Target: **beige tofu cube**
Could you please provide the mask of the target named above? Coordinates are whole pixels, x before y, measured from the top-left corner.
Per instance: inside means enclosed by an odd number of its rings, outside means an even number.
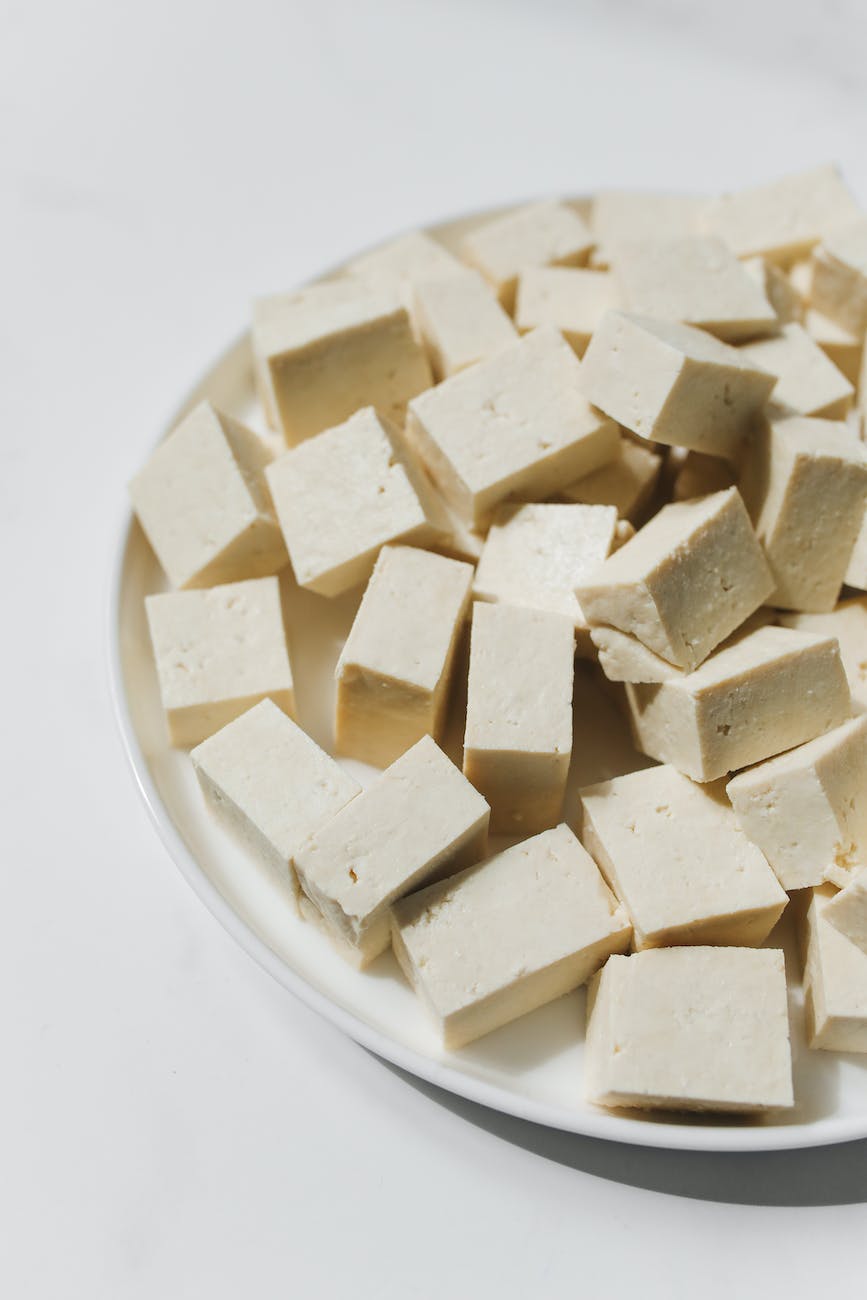
[[[389,287],[402,293],[408,305],[412,287],[422,279],[451,275],[463,269],[463,264],[442,244],[425,232],[411,231],[353,259],[347,268],[351,274]]]
[[[273,457],[267,445],[252,430],[203,401],[190,412],[161,444],[129,485],[134,511],[162,567],[175,587],[205,587],[225,582],[276,574],[289,560],[265,487],[264,470]]]
[[[484,223],[468,234],[462,244],[461,253],[465,261],[480,271],[494,288],[503,306],[511,313],[514,307],[518,277],[527,267],[555,265],[581,265],[587,261],[594,241],[585,223],[575,210],[560,202],[546,201],[528,205]]]
[[[811,273],[807,262],[797,264],[807,269],[807,293],[801,295],[798,278],[789,276],[779,267],[762,257],[751,257],[742,261],[741,265],[756,283],[773,308],[778,320],[782,324],[793,322],[802,322],[804,315],[804,299],[808,294],[809,280]]]
[[[170,592],[147,596],[145,603],[161,697],[172,745],[180,747],[197,745],[267,696],[290,717],[294,712],[294,686],[286,639],[278,578],[266,577],[199,590]]]
[[[619,445],[618,427],[592,408],[579,389],[580,363],[561,335],[552,328],[541,328],[482,363],[443,382],[410,404],[406,432],[433,479],[454,509],[475,528],[486,527],[497,505],[506,498],[533,493],[542,497],[615,458]]]
[[[811,296],[812,305],[825,316],[835,321],[850,333],[862,339],[867,329],[867,217],[861,215],[858,219],[832,232],[814,253],[812,271]]]
[[[588,1100],[604,1106],[749,1113],[791,1107],[794,1101],[784,956],[780,949],[690,947],[654,950],[611,958],[590,986],[585,1058],[585,1089]]]
[[[864,349],[864,336],[852,333],[843,326],[812,308],[805,313],[804,325],[809,335],[841,373],[857,388]]]
[[[592,210],[591,228],[597,244],[596,257],[609,264],[616,261],[618,253],[622,247],[655,240],[680,238],[701,233],[704,211],[707,205],[706,198],[687,195],[650,193],[639,191],[603,190],[596,194]]]
[[[599,664],[608,680],[617,682],[656,683],[679,679],[687,675],[685,670],[677,667],[651,650],[635,637],[614,627],[600,625],[590,629],[589,636],[596,650]],[[775,623],[775,612],[764,606],[757,610],[728,638],[723,642],[715,653],[763,626]]]
[[[611,311],[603,318],[588,347],[581,365],[581,387],[587,399],[629,430],[651,441],[682,446],[722,456],[733,455],[765,406],[776,380],[747,355],[747,349],[736,349],[691,326]]]
[[[808,741],[842,723],[850,715],[851,699],[836,640],[766,625],[721,649],[690,674],[657,684],[626,684],[626,695],[636,741],[641,751],[701,782],[710,781]]]
[[[756,432],[745,455],[742,479],[743,492],[758,536],[763,545],[776,584],[768,602],[778,607],[819,613],[834,609],[863,520],[867,490],[867,452],[858,438],[842,422],[796,417],[770,422]]]
[[[584,476],[561,491],[561,495],[568,501],[589,505],[612,505],[621,517],[635,524],[644,513],[655,492],[661,472],[662,459],[654,450],[626,437],[621,437],[619,455],[608,464]]]
[[[458,641],[468,612],[473,571],[471,565],[409,547],[383,547],[336,667],[336,744],[338,752],[384,768],[426,734],[441,739]]]
[[[635,949],[686,944],[762,944],[784,909],[788,899],[764,857],[741,830],[720,788],[699,786],[669,766],[657,766],[610,780],[581,790],[583,821],[580,837],[633,922]]]
[[[294,896],[298,890],[291,858],[300,845],[360,792],[361,786],[269,699],[265,699],[196,747],[190,757],[208,805],[223,825],[244,842],[277,882]]]
[[[718,457],[699,452],[689,451],[675,474],[672,491],[674,501],[685,501],[722,491],[733,486],[736,481],[735,472],[731,463]]]
[[[764,854],[785,890],[795,890],[823,884],[831,872],[837,879],[841,871],[847,877],[867,864],[867,716],[849,720],[826,734],[736,775],[727,785],[727,792],[741,828]]]
[[[429,356],[435,379],[439,381],[490,357],[516,341],[518,336],[513,323],[484,279],[475,272],[462,268],[452,274],[416,281],[413,294],[413,313]]]
[[[306,841],[292,857],[299,883],[342,955],[360,968],[367,965],[390,946],[389,908],[398,898],[478,861],[486,851],[489,810],[485,801],[429,736],[425,736]]]
[[[572,620],[559,614],[512,606],[476,603],[473,608],[463,769],[470,782],[484,794],[491,807],[491,828],[493,832],[531,833],[548,828],[560,819],[572,748],[572,699],[574,664],[574,634]]]
[[[845,938],[867,955],[867,870],[862,869],[832,898],[824,909],[823,918],[836,928]]]
[[[589,625],[610,625],[636,638],[656,654],[687,671],[696,667],[764,601],[773,588],[773,580],[737,489],[731,488],[706,498],[666,506],[628,542],[587,577],[576,579],[576,594]]]
[[[807,953],[804,975],[806,1021],[809,1045],[814,1049],[860,1053],[867,1052],[867,953],[843,935],[826,917],[827,909],[837,895],[831,886],[813,890],[806,917]]]
[[[425,353],[413,333],[408,313],[396,289],[352,277],[316,285],[298,293],[262,300],[254,305],[252,337],[255,377],[267,416],[291,447],[343,421],[364,406],[376,406],[386,417],[401,421],[408,400],[430,386],[432,377]]]
[[[853,699],[862,705],[867,707],[867,597],[856,597],[841,601],[830,613],[816,614],[781,612],[778,619],[782,625],[816,635],[837,638],[842,660]]]
[[[775,331],[778,324],[777,314],[760,286],[723,242],[716,237],[694,235],[626,246],[619,251],[615,265],[625,308],[638,315],[700,327],[726,342],[740,342]]]
[[[785,413],[808,415],[830,419],[843,419],[851,407],[855,388],[801,325],[793,323],[782,327],[778,335],[747,344],[740,349],[742,355],[777,379],[773,394],[774,407]]]
[[[580,268],[534,267],[522,272],[518,282],[515,312],[515,323],[522,334],[545,325],[555,326],[561,332],[579,357],[583,357],[591,336],[607,311],[622,306],[620,289],[614,276],[606,272]]]
[[[282,454],[267,470],[267,480],[298,584],[324,595],[332,597],[368,579],[383,544],[407,541],[428,546],[449,528],[423,472],[415,466],[400,431],[371,408],[365,408],[344,423]]]
[[[568,827],[563,824],[527,840],[462,873],[402,900],[393,907],[393,947],[401,966],[438,1029],[445,1047],[454,1050],[581,986],[612,953],[620,953],[629,945],[630,929],[625,914],[607,888],[596,867]]]

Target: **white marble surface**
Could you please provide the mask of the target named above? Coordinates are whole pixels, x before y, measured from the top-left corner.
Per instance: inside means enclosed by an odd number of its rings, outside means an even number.
[[[59,2],[0,4],[0,252],[2,637],[3,682],[0,967],[4,1030],[0,1093],[0,1290],[16,1300],[299,1295],[566,1297],[580,1292],[719,1297],[785,1276],[794,1297],[863,1279],[867,1146],[767,1157],[717,1159],[628,1150],[534,1130],[421,1089],[370,1057],[284,995],[223,934],[190,893],[156,841],[125,770],[107,696],[104,638],[107,574],[128,479],[189,381],[241,325],[251,293],[286,286],[370,240],[436,215],[516,196],[615,184],[728,187],[834,155],[867,200],[866,13],[857,0],[825,4],[459,0],[351,3]]]

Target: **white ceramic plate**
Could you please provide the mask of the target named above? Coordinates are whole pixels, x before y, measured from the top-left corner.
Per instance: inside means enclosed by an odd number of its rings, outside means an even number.
[[[767,1149],[817,1145],[867,1136],[867,1060],[808,1051],[803,1042],[801,995],[791,992],[797,1108],[780,1120],[750,1122],[606,1112],[588,1105],[582,1097],[584,991],[567,996],[456,1053],[445,1053],[389,953],[364,974],[348,968],[320,932],[298,919],[288,901],[255,861],[212,821],[201,798],[188,756],[168,746],[144,615],[144,596],[165,586],[162,574],[138,525],[128,517],[120,540],[110,614],[110,643],[114,698],[126,749],[140,789],[163,843],[198,896],[237,941],[280,983],[360,1043],[404,1069],[443,1088],[503,1112],[563,1130],[630,1143],[671,1148],[728,1150]],[[300,722],[323,746],[331,748],[332,670],[359,599],[358,592],[330,601],[300,590],[289,578],[285,587]],[[579,786],[641,766],[617,710],[590,670],[581,669],[576,680],[575,755],[566,812]],[[254,399],[249,341],[246,335],[220,357],[167,427],[203,397],[263,430]],[[479,215],[432,228],[431,233],[452,244]],[[460,701],[446,746],[460,762]],[[786,945],[789,971],[797,970],[797,956],[787,933],[772,938]],[[365,783],[375,772],[351,761],[347,766]]]

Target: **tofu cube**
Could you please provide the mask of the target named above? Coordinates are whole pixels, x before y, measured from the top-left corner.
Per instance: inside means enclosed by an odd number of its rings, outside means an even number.
[[[742,261],[741,265],[756,283],[772,306],[779,322],[783,324],[794,321],[802,323],[804,316],[804,301],[797,284],[779,267],[762,257],[752,257]]]
[[[635,637],[655,653],[678,667],[690,670],[698,665],[768,597],[774,582],[736,487],[705,498],[666,506],[625,545],[606,559],[595,572],[575,583],[578,600],[590,625],[608,625]]]
[[[688,944],[761,945],[789,901],[764,857],[741,829],[720,788],[699,786],[669,766],[656,766],[607,781],[581,790],[583,819],[581,838],[632,921],[635,949]]]
[[[811,307],[805,314],[804,325],[809,335],[835,367],[857,388],[864,354],[864,335],[853,333],[841,325]],[[854,414],[850,410],[847,419]]]
[[[808,1041],[812,1049],[861,1053],[867,1052],[867,953],[847,938],[827,917],[827,910],[838,895],[831,886],[813,890],[806,917],[807,951],[804,975],[805,1007]]]
[[[360,792],[361,786],[269,699],[263,700],[192,750],[191,761],[206,799],[216,818],[246,844],[283,887],[298,893],[291,857],[301,844]]]
[[[848,877],[867,864],[867,715],[851,719],[815,739],[736,775],[725,788],[742,830],[764,854],[785,890],[795,890],[823,884],[831,872],[837,880],[841,871]]]
[[[810,415],[831,420],[843,419],[851,407],[854,395],[854,387],[801,325],[793,323],[781,326],[779,334],[745,345],[739,350],[743,356],[777,380],[773,395],[774,406],[780,413]]]
[[[794,417],[769,423],[756,432],[746,453],[742,476],[743,491],[758,536],[763,545],[776,584],[768,602],[778,607],[809,612],[826,612],[834,609],[864,516],[867,487],[867,453],[858,438],[841,422]]]
[[[348,421],[280,455],[267,469],[267,479],[298,584],[326,596],[334,596],[368,579],[383,544],[408,541],[426,546],[446,532],[448,526],[424,474],[414,464],[400,432],[371,407],[357,412]]]
[[[518,281],[515,314],[515,323],[522,334],[546,325],[557,327],[579,357],[583,356],[592,335],[607,311],[622,306],[620,289],[614,276],[607,272],[580,268],[548,267],[533,267],[522,272]]]
[[[388,418],[402,420],[407,401],[431,385],[432,377],[425,354],[413,333],[407,311],[395,288],[367,283],[357,276],[315,285],[298,293],[263,300],[254,305],[252,337],[255,376],[266,413],[291,447],[342,422],[364,406],[376,406]]]
[[[413,286],[421,280],[433,277],[448,276],[463,270],[463,263],[433,237],[422,231],[412,231],[352,260],[347,268],[350,274],[385,285],[402,293],[409,303]]]
[[[552,328],[542,328],[476,366],[452,377],[410,403],[406,433],[435,482],[454,509],[475,528],[486,526],[499,502],[517,495],[552,495],[559,487],[615,458],[619,445],[618,427],[592,408],[580,392],[580,363],[561,335]]]
[[[697,781],[707,782],[813,739],[845,721],[850,714],[851,700],[836,640],[776,627],[762,627],[718,651],[691,673],[659,684],[626,684],[626,694],[636,742],[643,752],[682,771]]]
[[[691,326],[612,311],[603,318],[583,357],[580,386],[589,401],[628,429],[650,441],[690,448],[719,456],[733,456],[747,432],[751,430],[774,388],[775,378],[747,355],[747,349],[736,349]]]
[[[294,690],[277,577],[266,577],[199,590],[163,593],[148,596],[145,602],[161,697],[172,745],[181,747],[197,745],[267,696],[290,717],[294,712]]]
[[[839,228],[826,237],[821,247],[815,251],[812,265],[811,302],[816,309],[857,337],[863,339],[867,326],[867,217],[861,215],[858,219]]]
[[[867,954],[867,870],[862,869],[830,900],[823,913],[824,918],[863,953]]]
[[[409,547],[383,547],[337,664],[336,743],[339,752],[380,767],[386,767],[427,733],[439,740],[443,730],[457,644],[468,614],[473,566]]]
[[[392,942],[402,968],[436,1024],[446,1049],[457,1049],[582,985],[610,954],[622,952],[628,945],[630,930],[626,916],[606,886],[592,860],[566,825],[562,824],[521,843],[466,871],[400,901],[392,909]]]
[[[464,260],[481,272],[493,287],[506,310],[512,313],[519,274],[529,267],[555,265],[580,265],[587,261],[594,241],[585,223],[574,209],[555,201],[546,201],[525,206],[480,225],[465,237],[461,249]]]
[[[564,489],[561,494],[567,501],[591,505],[612,505],[621,517],[635,524],[645,511],[657,487],[663,460],[654,450],[626,437],[621,437],[619,454],[615,460],[583,477]]]
[[[429,356],[435,380],[440,381],[494,355],[517,340],[517,332],[511,320],[488,285],[478,273],[462,268],[453,274],[418,280],[413,295],[413,313]]]
[[[506,605],[475,604],[473,611],[463,769],[470,782],[483,793],[491,807],[491,831],[529,834],[550,827],[560,819],[572,748],[572,700],[574,661],[574,634],[572,621],[562,615]]]
[[[837,638],[842,661],[853,699],[863,706],[867,706],[867,597],[857,597],[839,602],[833,611],[823,614],[812,614],[783,612],[778,616],[781,625],[811,634]]]
[[[589,1100],[603,1106],[730,1112],[760,1112],[794,1105],[784,956],[780,949],[687,947],[655,950],[611,958],[590,986],[585,1059],[585,1091]]]
[[[718,457],[690,450],[676,472],[672,488],[672,496],[675,501],[686,501],[724,490],[734,485],[736,481],[735,471],[731,463]]]
[[[609,264],[616,261],[621,248],[647,241],[684,237],[701,233],[704,213],[708,201],[704,198],[688,195],[648,193],[639,191],[605,190],[596,194],[593,204],[591,227],[597,246],[595,257]]]
[[[606,678],[613,682],[656,683],[680,679],[687,675],[685,670],[677,667],[651,650],[635,637],[611,626],[599,625],[590,629],[589,635]],[[775,612],[762,605],[713,653],[718,653],[754,631],[775,622]]]
[[[478,861],[486,853],[489,806],[431,738],[426,735],[296,850],[293,861],[299,884],[342,954],[363,968],[389,947],[390,941],[389,907],[400,897]]]
[[[136,515],[162,567],[175,587],[204,587],[225,582],[274,574],[289,562],[282,537],[272,511],[264,481],[265,466],[273,459],[270,449],[253,431],[207,403],[203,401],[192,410],[160,445],[129,486]]]

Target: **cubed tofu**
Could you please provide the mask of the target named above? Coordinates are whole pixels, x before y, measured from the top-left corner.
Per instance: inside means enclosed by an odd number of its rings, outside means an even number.
[[[726,789],[741,828],[766,857],[784,889],[793,890],[819,885],[830,877],[849,876],[867,864],[867,715],[851,719],[823,735],[734,776]]]
[[[593,243],[593,238],[585,223],[575,210],[560,202],[546,201],[525,206],[480,225],[465,237],[461,249],[464,260],[481,272],[493,287],[506,310],[513,311],[518,277],[527,267],[557,265],[580,265],[587,262]]]
[[[619,455],[607,465],[584,476],[562,490],[561,494],[567,501],[590,505],[612,505],[622,518],[637,523],[651,501],[660,477],[662,459],[654,450],[627,437],[621,437]]]
[[[572,699],[574,664],[574,633],[572,621],[563,615],[508,605],[477,603],[473,607],[463,772],[490,803],[492,832],[531,833],[553,826],[560,818],[572,749]]]
[[[589,401],[631,431],[651,441],[687,447],[721,456],[733,456],[763,410],[777,380],[749,356],[744,348],[736,349],[691,326],[613,311],[605,315],[589,344],[581,364],[580,386]]]
[[[486,851],[489,810],[486,802],[428,735],[424,737],[311,837],[294,854],[293,863],[301,888],[316,910],[341,953],[362,968],[387,949],[390,943],[389,908],[397,899],[437,879],[444,878],[481,859]]]
[[[798,287],[797,280],[793,281],[784,271],[763,257],[751,257],[742,261],[741,265],[757,284],[773,308],[779,322],[783,324],[793,321],[802,322],[804,315],[804,301]],[[809,267],[808,263],[798,264]]]
[[[867,453],[862,443],[843,422],[798,417],[765,423],[755,434],[745,455],[741,484],[757,534],[765,551],[774,579],[773,593],[768,595],[770,605],[807,612],[827,612],[835,607],[864,515],[867,486]]]
[[[385,543],[410,542],[427,546],[447,531],[447,522],[421,469],[415,466],[400,431],[370,407],[356,413],[348,421],[280,455],[267,469],[267,479],[297,581],[301,586],[332,597],[368,579],[381,548]]]
[[[604,190],[595,195],[592,211],[591,228],[597,244],[596,256],[607,264],[616,263],[620,249],[640,242],[685,237],[701,233],[704,212],[708,199],[691,195],[649,193],[640,191]]]
[[[700,452],[690,451],[675,473],[672,490],[672,496],[675,501],[686,501],[724,490],[734,485],[736,481],[735,471],[731,463],[718,457],[704,454]]]
[[[608,625],[634,636],[655,653],[682,669],[694,669],[767,598],[773,588],[772,577],[737,489],[731,488],[706,498],[666,506],[627,543],[603,562],[595,572],[575,583],[578,599],[589,625]]]
[[[808,741],[842,723],[850,715],[851,699],[836,640],[768,625],[719,650],[693,672],[660,684],[626,684],[626,695],[637,744],[645,754],[674,766],[698,782],[710,781]]]
[[[862,869],[830,900],[823,912],[823,918],[836,928],[848,941],[867,955],[867,870]]]
[[[816,309],[842,326],[849,332],[862,339],[867,329],[867,217],[862,215],[856,220],[838,229],[826,237],[821,247],[814,251],[811,290],[811,302]]]
[[[468,613],[473,566],[407,546],[383,547],[336,667],[336,743],[338,752],[384,768],[427,733],[439,741],[443,730],[457,644]]]
[[[344,421],[363,406],[376,406],[387,418],[402,420],[408,400],[431,385],[432,377],[428,361],[411,328],[409,316],[396,288],[352,277],[313,286],[298,293],[262,300],[255,304],[252,335],[254,371],[266,414],[291,447]]]
[[[491,357],[517,340],[517,332],[511,320],[484,279],[476,272],[462,268],[452,274],[417,280],[413,293],[413,313],[429,356],[435,379],[439,381]]]
[[[819,346],[825,355],[850,382],[855,387],[858,383],[864,349],[864,336],[856,334],[811,307],[805,314],[804,323],[806,330],[815,343]]]
[[[208,804],[219,820],[247,845],[283,888],[298,893],[291,857],[301,844],[360,792],[361,786],[269,699],[265,699],[193,749],[190,758]]]
[[[778,620],[785,626],[813,634],[837,638],[843,664],[853,699],[867,707],[867,597],[857,597],[842,601],[830,612],[825,614],[781,613]]]
[[[349,273],[405,293],[408,299],[415,284],[423,279],[453,274],[463,269],[463,264],[442,244],[425,232],[411,231],[353,259],[348,266]]]
[[[709,204],[704,215],[705,228],[717,235],[740,257],[761,255],[777,263],[787,264],[806,254],[832,231],[859,215],[858,205],[833,164],[826,164],[767,183],[722,196]]]
[[[780,949],[688,947],[653,950],[611,958],[590,986],[585,1059],[585,1091],[589,1100],[603,1106],[731,1112],[760,1112],[794,1105],[784,956]]]
[[[578,356],[583,356],[592,335],[606,311],[622,306],[620,290],[615,277],[607,272],[582,268],[536,267],[522,272],[518,282],[515,312],[515,323],[522,334],[547,324],[560,330]]]
[[[393,907],[393,947],[402,968],[436,1024],[446,1048],[457,1049],[583,984],[606,958],[627,948],[631,931],[626,916],[606,886],[592,860],[566,825],[561,824],[521,843],[464,872],[402,900]]]
[[[289,561],[265,486],[264,469],[274,456],[262,439],[245,426],[207,403],[198,404],[160,445],[129,485],[135,513],[162,567],[175,588],[198,587],[275,574]]]
[[[161,697],[172,745],[182,747],[198,744],[267,696],[290,717],[294,712],[294,686],[286,639],[278,578],[266,577],[199,590],[170,592],[148,596],[145,602]]]
[[[579,389],[581,364],[560,334],[551,327],[540,328],[484,362],[443,382],[410,404],[406,432],[430,474],[454,509],[475,528],[486,526],[496,506],[506,498],[533,493],[541,497],[553,494],[558,488],[614,459],[620,446],[617,426],[591,407]]]
[[[700,786],[667,765],[640,770],[581,790],[582,820],[581,839],[630,917],[636,949],[685,944],[761,945],[783,912],[788,899],[764,857],[740,828],[720,786]]]
[[[813,890],[806,917],[807,953],[804,975],[805,1005],[808,1041],[813,1049],[861,1053],[867,1052],[867,953],[843,935],[826,917],[826,911],[837,895],[831,885]]]
[[[739,350],[743,356],[777,380],[773,393],[773,404],[780,412],[821,417],[831,420],[843,419],[851,407],[855,388],[801,325],[792,323],[781,327],[779,334],[744,345]]]
[[[635,637],[616,628],[599,624],[589,630],[589,636],[597,653],[598,661],[607,679],[615,682],[656,683],[680,679],[687,675],[686,670],[677,667],[651,650]],[[728,638],[722,642],[715,654],[761,627],[775,622],[775,611],[763,606],[757,610]]]

